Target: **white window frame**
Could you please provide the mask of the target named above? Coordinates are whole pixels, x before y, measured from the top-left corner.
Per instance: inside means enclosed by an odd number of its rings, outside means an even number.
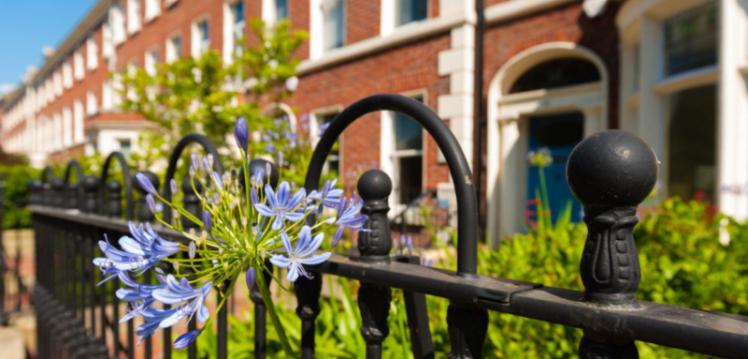
[[[207,16],[203,16],[197,20],[192,23],[191,28],[191,55],[196,58],[199,57],[210,48],[211,43],[210,38],[211,24],[210,20]],[[200,27],[199,25],[204,22],[207,22],[207,26],[208,32],[207,36],[208,40],[203,42],[201,34]]]
[[[86,41],[86,50],[87,70],[95,70],[98,66],[98,47],[96,43],[95,39],[92,34]]]
[[[82,143],[84,140],[84,112],[83,105],[81,100],[75,100],[73,107],[73,122],[74,126],[73,139],[73,143],[76,144]]]
[[[72,67],[70,63],[69,59],[66,59],[62,67],[62,73],[63,83],[64,89],[69,89],[71,88],[73,84],[73,80]]]
[[[148,74],[152,76],[156,74],[157,70],[157,66],[160,57],[160,53],[158,48],[153,48],[145,52],[144,57],[144,69]]]
[[[80,49],[78,49],[74,54],[73,58],[73,62],[74,78],[79,81],[83,79],[84,77],[84,73],[85,73],[83,56]]]
[[[126,38],[126,30],[125,17],[120,6],[116,4],[110,8],[109,17],[109,24],[111,31],[112,44],[115,46],[122,44]]]
[[[102,100],[101,107],[102,111],[112,111],[114,102],[113,99],[113,88],[111,79],[106,79],[102,85],[102,96],[101,94]]]
[[[106,59],[110,59],[114,54],[114,48],[115,46],[114,41],[114,37],[112,28],[111,23],[107,22],[102,25],[102,56]]]
[[[398,166],[398,161],[400,158],[421,156],[421,189],[425,189],[426,175],[425,150],[426,142],[425,130],[422,128],[422,145],[420,150],[396,150],[395,121],[395,113],[391,111],[382,111],[380,122],[380,168],[389,175],[393,183],[393,189],[389,198],[390,214],[395,215],[399,213],[407,207],[407,203],[399,203],[400,195],[399,180],[400,172]],[[404,95],[415,98],[419,96],[426,105],[427,94],[423,91],[416,91]]]
[[[312,147],[316,146],[321,138],[321,127],[323,118],[335,114],[339,114],[345,109],[341,106],[332,106],[328,107],[322,108],[312,111],[309,120],[309,133]],[[344,138],[342,136],[338,138],[339,146],[338,160],[339,166],[338,170],[340,175],[342,175],[343,163],[343,144]],[[322,171],[327,172],[331,158],[327,158]]]
[[[144,9],[144,18],[145,22],[149,22],[159,16],[161,12],[161,7],[160,0],[145,0]]]
[[[345,0],[310,0],[310,18],[311,24],[310,35],[310,58],[315,59],[321,57],[326,53],[345,47],[346,43],[347,22],[346,9],[347,5]],[[325,40],[324,19],[325,21],[324,7],[329,5],[332,1],[342,1],[344,7],[343,26],[343,36],[344,40],[342,47],[331,49],[325,49]]]
[[[141,7],[141,0],[127,0],[127,31],[128,35],[132,35],[140,31],[141,27],[141,17],[140,13]]]
[[[92,116],[97,114],[98,112],[98,101],[96,95],[96,93],[92,90],[87,92],[86,97],[86,115],[88,116]]]
[[[280,20],[278,17],[277,11],[276,0],[262,0],[261,16],[266,25],[271,26]],[[290,4],[289,6],[289,14],[290,12]]]
[[[245,0],[234,0],[225,2],[223,8],[223,59],[225,63],[229,64],[233,62],[234,55],[237,50],[237,42],[241,37],[245,35],[247,27],[246,12],[246,2],[244,2],[244,20],[238,24],[236,22],[236,16],[233,10],[235,4]]]
[[[166,40],[165,49],[165,56],[164,58],[166,63],[170,63],[175,61],[181,58],[184,44],[182,34],[175,34],[171,36]],[[177,39],[179,42],[179,49],[176,48],[175,43]]]
[[[395,29],[428,20],[428,15],[431,9],[430,3],[427,0],[427,15],[426,19],[418,21],[413,21],[405,24],[397,25],[397,14],[399,2],[404,0],[381,0],[380,27],[380,35],[384,36],[393,33]]]

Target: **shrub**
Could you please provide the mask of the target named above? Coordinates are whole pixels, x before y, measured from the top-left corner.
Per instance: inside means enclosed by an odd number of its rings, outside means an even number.
[[[29,181],[39,178],[39,171],[27,165],[12,165],[10,166],[0,166],[0,181],[4,182],[4,190],[1,197],[3,210],[2,221],[2,229],[8,229],[25,228],[30,227],[31,220],[29,211],[24,207],[28,198],[28,185]]]
[[[711,213],[709,205],[694,201],[689,202],[673,198],[644,213],[635,233],[642,270],[642,277],[637,299],[707,310],[715,310],[744,315],[748,314],[748,257],[748,223],[738,222],[724,215]],[[503,241],[500,250],[479,250],[479,272],[483,275],[535,282],[548,286],[560,287],[582,291],[583,287],[579,275],[579,264],[587,228],[583,224],[570,222],[569,210],[554,223],[536,228]],[[490,358],[576,358],[582,330],[491,311],[484,355]],[[328,357],[362,357],[365,347],[359,333],[360,319],[355,298],[356,282],[325,275],[326,286],[334,282],[340,289],[332,296],[321,300],[322,311],[317,321],[317,337],[318,353]],[[404,306],[398,290],[393,290],[393,301],[390,313],[390,335],[384,343],[385,357],[405,357],[410,345]],[[428,296],[428,304],[432,338],[437,353],[448,353],[449,347],[445,317],[448,300]],[[248,315],[240,319],[231,319],[230,342],[232,357],[248,357],[251,350],[252,318]],[[659,358],[664,357],[697,358],[701,355],[641,342],[637,342],[641,358]],[[289,298],[290,305],[280,312],[294,342],[299,342],[298,319],[293,309],[294,300]],[[438,247],[443,256],[434,266],[454,268],[454,247]],[[273,338],[273,331],[269,330],[269,357],[282,353]],[[210,356],[213,339],[206,336],[201,343],[204,347],[204,354]],[[729,244],[720,244],[720,237],[724,243],[729,236]]]

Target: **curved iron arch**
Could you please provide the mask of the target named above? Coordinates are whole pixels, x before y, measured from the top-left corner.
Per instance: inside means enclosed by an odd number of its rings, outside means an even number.
[[[475,274],[477,269],[478,206],[472,173],[459,143],[450,130],[436,114],[420,102],[411,98],[394,94],[381,94],[368,97],[358,101],[345,109],[333,120],[323,134],[314,151],[307,172],[305,187],[307,191],[318,189],[321,174],[325,160],[335,142],[346,128],[352,123],[368,113],[385,110],[400,112],[413,118],[433,137],[446,159],[455,188],[458,208],[458,252],[457,269],[460,274]]]
[[[167,170],[162,189],[162,195],[165,199],[170,200],[172,195],[170,187],[168,183],[173,179],[176,172],[178,162],[182,154],[187,147],[192,144],[197,144],[201,146],[205,152],[213,156],[213,167],[216,172],[223,173],[224,169],[218,152],[216,147],[209,138],[204,135],[194,133],[185,136],[179,141],[172,152],[168,163]],[[171,220],[171,212],[167,205],[164,212],[164,218],[167,222]]]
[[[106,182],[109,177],[110,172],[109,169],[112,162],[116,161],[122,170],[125,193],[126,205],[125,212],[128,220],[132,220],[134,217],[134,206],[132,190],[132,183],[130,173],[130,169],[125,157],[121,152],[116,151],[109,154],[105,160],[102,168],[101,177],[101,190],[106,191]]]

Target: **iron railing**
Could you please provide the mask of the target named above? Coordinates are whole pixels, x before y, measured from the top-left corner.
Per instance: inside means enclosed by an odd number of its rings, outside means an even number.
[[[656,159],[649,146],[636,137],[619,131],[602,132],[586,139],[573,151],[566,170],[572,189],[585,206],[585,221],[589,229],[580,269],[585,292],[549,287],[534,283],[477,275],[478,209],[471,171],[456,139],[441,120],[420,102],[397,95],[377,95],[362,100],[345,109],[331,124],[318,143],[309,166],[305,186],[307,190],[317,189],[325,158],[345,128],[368,113],[385,110],[403,112],[416,120],[433,136],[448,163],[458,202],[458,238],[456,271],[421,266],[416,256],[390,256],[391,244],[387,199],[393,184],[384,172],[371,170],[362,175],[357,184],[369,220],[357,239],[358,256],[333,255],[326,263],[308,269],[314,272],[360,280],[358,302],[362,320],[361,333],[367,345],[367,358],[382,357],[382,343],[388,334],[387,320],[393,287],[403,289],[414,358],[433,358],[435,354],[428,325],[425,295],[447,298],[451,302],[446,313],[452,358],[480,358],[487,328],[489,310],[580,328],[585,332],[578,353],[585,358],[625,358],[637,356],[634,340],[644,341],[718,356],[740,357],[748,354],[748,318],[642,301],[634,299],[641,272],[631,230],[637,221],[634,210],[654,186],[657,173]],[[84,176],[76,162],[70,162],[64,181],[50,175],[32,184],[32,213],[37,242],[36,252],[37,285],[34,289],[34,300],[38,313],[39,357],[134,357],[136,352],[132,325],[119,325],[120,306],[115,296],[116,282],[97,286],[101,276],[90,263],[97,254],[95,243],[105,235],[113,239],[128,232],[127,219],[146,221],[152,219],[144,203],[143,191],[134,199],[129,170],[121,155],[114,153],[107,160],[101,177]],[[315,351],[315,319],[321,310],[319,304],[323,275],[299,279],[294,286],[302,329],[301,358],[313,358]],[[177,163],[186,145],[196,142],[215,155],[215,170],[222,170],[215,148],[204,136],[190,135],[182,141],[171,156],[165,184],[174,176]],[[255,357],[262,358],[266,355],[264,309],[261,298],[255,294]],[[170,357],[171,331],[164,331],[163,347],[156,353],[149,339],[143,345],[143,357]],[[227,357],[227,325],[225,309],[218,319],[218,358]],[[108,168],[115,159],[123,167],[121,182],[108,180]],[[164,238],[183,240],[176,232],[159,229]],[[195,196],[185,195],[186,205],[197,212]],[[189,358],[197,357],[194,343],[189,349]],[[149,174],[156,186],[159,179]],[[169,185],[162,192],[169,197]],[[74,171],[78,181],[70,181]]]

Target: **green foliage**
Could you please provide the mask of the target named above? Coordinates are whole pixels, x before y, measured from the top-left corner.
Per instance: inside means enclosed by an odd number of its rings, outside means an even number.
[[[288,21],[281,21],[270,27],[257,18],[250,21],[252,46],[242,46],[234,55],[230,63],[224,63],[222,54],[212,49],[196,58],[182,58],[170,63],[158,64],[155,73],[149,73],[146,69],[131,67],[125,71],[113,74],[116,82],[122,82],[119,92],[123,100],[121,110],[138,113],[156,126],[153,130],[142,132],[137,144],[142,150],[132,154],[132,164],[137,168],[148,168],[157,172],[165,170],[167,160],[177,141],[189,133],[202,133],[217,145],[224,161],[238,163],[239,152],[232,149],[232,129],[238,117],[245,117],[251,136],[249,153],[251,157],[270,157],[279,162],[282,177],[300,177],[311,153],[311,146],[306,142],[290,139],[282,135],[292,130],[287,120],[283,120],[284,113],[275,107],[293,91],[298,60],[293,54],[308,36],[302,31],[293,30]],[[248,41],[237,41],[244,45]]]
[[[6,229],[25,228],[30,227],[31,223],[30,212],[24,207],[28,200],[28,184],[31,180],[38,179],[40,174],[38,170],[26,165],[12,165],[10,166],[0,166],[0,182],[4,182],[4,190],[0,197],[2,200],[2,228]]]
[[[642,279],[637,299],[706,310],[715,310],[744,315],[748,314],[748,261],[748,223],[736,221],[723,215],[715,214],[709,204],[693,201],[687,202],[674,197],[643,213],[635,232],[642,270]],[[579,264],[586,233],[585,224],[571,223],[569,208],[553,224],[536,228],[504,240],[499,250],[479,250],[479,274],[535,282],[545,285],[583,291],[579,275]],[[575,358],[582,334],[580,330],[506,314],[491,312],[487,339],[484,349],[484,356],[494,358]],[[359,332],[360,318],[355,298],[357,283],[341,278],[326,276],[327,292],[334,294],[321,299],[322,309],[317,321],[317,336],[318,354],[324,357],[363,358],[365,348]],[[385,357],[410,357],[410,341],[404,307],[399,290],[393,290],[393,302],[390,314],[390,335],[384,343]],[[445,315],[448,302],[443,298],[427,297],[432,337],[437,353],[448,353],[449,347]],[[252,315],[232,320],[231,347],[237,358],[251,356]],[[646,343],[637,342],[641,358],[677,357],[682,358],[699,358],[704,356]],[[436,267],[454,268],[454,247],[435,239],[432,252],[438,252]],[[281,315],[293,342],[299,343],[298,319],[291,306],[281,307]],[[278,344],[273,344],[273,331],[269,330],[271,353],[280,353]],[[286,298],[287,303],[294,303],[294,299]],[[719,242],[729,239],[727,246]],[[247,347],[246,353],[238,349]]]

